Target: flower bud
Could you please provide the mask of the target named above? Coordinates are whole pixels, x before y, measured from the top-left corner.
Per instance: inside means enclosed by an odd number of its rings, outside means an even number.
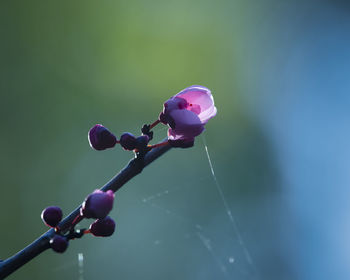
[[[204,131],[206,123],[215,116],[217,112],[211,92],[208,88],[202,86],[194,85],[183,90],[166,101],[163,106],[163,110],[159,116],[159,121],[169,126],[168,133],[168,140],[174,141],[181,140],[185,140],[185,142],[169,142],[174,147],[180,147],[185,148],[193,146],[193,139]]]
[[[123,133],[120,138],[120,145],[126,150],[134,150],[136,148],[136,144],[137,144],[136,138],[133,134],[126,132],[127,133]]]
[[[88,218],[100,219],[104,218],[108,215],[112,208],[113,207],[114,195],[113,191],[109,190],[106,192],[104,192],[100,190],[95,190],[94,192],[87,196],[87,197],[84,201],[80,210],[80,214],[85,217]]]
[[[145,135],[144,135],[137,137],[136,142],[136,148],[140,150],[145,148],[147,145],[149,141],[149,136]]]
[[[56,227],[61,220],[62,220],[62,215],[63,217],[62,211],[60,207],[52,206],[51,206],[44,209],[41,214],[41,218],[46,225],[52,227]]]
[[[113,219],[108,216],[103,219],[99,219],[95,221],[95,222],[91,224],[89,229],[91,233],[95,236],[104,237],[110,236],[114,233],[115,229],[115,223]]]
[[[106,128],[100,124],[96,124],[95,126],[90,129],[88,136],[89,142],[91,147],[96,150],[105,150],[105,149],[114,147],[117,142],[117,138]]]
[[[60,235],[56,234],[55,234],[53,238],[50,241],[50,245],[51,247],[55,252],[62,253],[67,249],[69,243],[67,239],[67,238],[64,237]]]

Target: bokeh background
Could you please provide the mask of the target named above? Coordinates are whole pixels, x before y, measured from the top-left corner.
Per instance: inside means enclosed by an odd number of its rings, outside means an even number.
[[[68,251],[63,256],[48,250],[7,279],[214,279],[313,280],[350,278],[349,166],[350,76],[350,7],[347,1],[208,0],[146,1],[137,0],[93,1],[0,1],[0,152],[1,215],[0,240],[0,258],[6,259],[47,230],[39,218],[42,209],[50,205],[60,205],[66,214],[78,205],[86,195],[106,182],[128,162],[132,154],[119,148],[101,152],[93,151],[87,143],[87,131],[96,123],[102,123],[118,135],[126,131],[137,134],[142,124],[153,122],[159,113],[165,100],[182,89],[193,84],[205,85],[212,90],[219,114],[208,123],[206,133],[198,138],[194,149],[173,149],[151,165],[118,192],[111,216],[117,220],[117,231],[112,238],[96,238],[89,236],[71,243]],[[166,128],[156,127],[156,141],[166,136]],[[213,177],[206,152],[206,144],[217,180]],[[84,257],[83,268],[78,262],[79,253]],[[222,189],[227,207],[220,196],[218,187]],[[228,210],[232,212],[234,220],[230,220]]]

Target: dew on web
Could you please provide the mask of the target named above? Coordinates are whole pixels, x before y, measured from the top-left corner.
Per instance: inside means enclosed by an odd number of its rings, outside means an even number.
[[[163,242],[160,240],[155,240],[154,243],[154,245],[159,245]]]
[[[84,257],[83,253],[78,253],[78,261],[77,263],[76,259],[68,261],[59,266],[55,266],[53,269],[53,272],[56,273],[66,270],[71,270],[71,269],[75,270],[77,265],[78,265],[78,280],[84,280],[84,274],[83,276],[84,268]]]
[[[242,248],[243,251],[247,262],[252,268],[256,273],[256,269],[249,251],[245,244],[235,219],[223,192],[221,185],[220,185],[215,173],[211,159],[208,149],[205,136],[203,134],[202,139],[202,140],[206,154],[209,165],[214,182],[221,199],[230,223],[237,237],[238,241],[238,242]],[[233,264],[234,260],[232,257],[233,262],[231,262],[231,258],[229,258],[229,262]]]
[[[169,194],[169,190],[165,190],[165,191],[160,192],[150,196],[146,198],[143,198],[142,201],[143,202],[145,203],[146,202],[153,200],[153,199],[161,197],[161,196]]]
[[[184,234],[184,238],[187,239],[194,237],[198,238],[203,246],[209,253],[212,258],[219,268],[220,270],[224,275],[226,279],[228,279],[228,275],[227,270],[225,266],[221,260],[215,253],[213,249],[213,244],[211,239],[207,237],[204,233],[203,226],[194,222],[194,221],[190,219],[177,214],[173,211],[171,211],[153,202],[149,202],[148,200],[144,200],[142,201],[147,203],[151,206],[161,210],[165,212],[165,213],[182,222],[189,222],[191,223],[193,228],[193,232],[191,232]],[[153,245],[160,245],[163,241],[159,240],[155,240]]]
[[[179,215],[173,211],[170,211],[170,210],[163,207],[153,202],[150,202],[146,201],[149,205],[153,207],[161,210],[167,214],[180,221],[181,222],[190,222],[195,230],[202,230],[203,228],[201,225],[197,224],[192,220],[188,218],[184,217],[180,215]]]
[[[212,247],[211,240],[205,236],[202,232],[197,232],[198,237],[200,241],[201,241],[203,245],[211,255],[214,260],[220,269],[221,271],[221,272],[226,276],[224,277],[228,279],[228,275],[226,267],[221,261],[219,257],[215,254]]]
[[[237,264],[234,255],[230,254],[225,256],[220,255],[216,251],[221,249],[214,250],[216,247],[214,243],[215,238],[210,238],[208,233],[210,229],[205,227],[189,217],[178,214],[177,212],[160,205],[157,201],[158,200],[167,196],[170,196],[176,192],[181,191],[192,183],[187,181],[187,182],[171,189],[167,186],[163,186],[164,190],[150,195],[141,199],[144,204],[157,209],[168,215],[172,218],[182,223],[190,224],[193,229],[183,234],[183,238],[186,239],[194,238],[198,240],[203,248],[208,252],[211,258],[218,268],[224,279],[230,279],[231,276],[228,268],[234,265],[236,271],[251,279],[259,279],[254,263],[242,237],[235,219],[233,215],[227,200],[224,195],[223,190],[216,176],[212,161],[209,152],[205,137],[203,134],[202,139],[207,161],[208,161],[211,175],[208,177],[196,178],[196,184],[199,181],[208,181],[209,178],[213,179],[215,186],[228,218],[228,222],[237,238],[233,238],[230,234],[228,236],[229,240],[236,242],[241,247],[244,259],[250,268],[250,272],[244,269]],[[152,243],[156,246],[162,245],[166,240],[155,239]]]
[[[79,278],[77,279],[82,280],[84,280],[84,274],[83,276],[84,268],[84,258],[83,253],[78,253],[78,270]]]
[[[207,235],[203,226],[197,223],[193,220],[187,217],[177,214],[177,213],[159,205],[154,201],[165,195],[168,195],[174,191],[164,190],[166,191],[159,192],[146,198],[142,199],[143,202],[152,207],[162,211],[163,212],[182,223],[188,223],[192,225],[192,231],[184,234],[183,237],[185,239],[194,238],[199,240],[201,245],[207,250],[214,263],[216,264],[222,274],[224,275],[225,279],[229,279],[228,276],[228,272],[226,267],[223,262],[214,251],[214,245],[212,240]],[[155,245],[160,245],[165,241],[161,240],[154,240],[153,243]],[[183,188],[177,188],[174,190],[182,189]]]
[[[151,201],[155,199],[162,198],[160,197],[166,196],[175,192],[180,191],[185,188],[189,185],[192,185],[188,182],[185,184],[181,185],[177,187],[172,188],[171,190],[167,189],[163,191],[159,192],[156,193],[142,199],[142,202],[146,203]],[[204,181],[208,179],[210,177],[203,177],[201,178],[196,180],[196,182]]]

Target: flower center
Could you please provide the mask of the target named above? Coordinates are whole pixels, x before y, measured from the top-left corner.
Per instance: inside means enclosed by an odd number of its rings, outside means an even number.
[[[190,103],[189,105],[188,103],[187,110],[191,111],[197,115],[199,115],[201,113],[201,109],[200,105],[196,104],[194,104]]]

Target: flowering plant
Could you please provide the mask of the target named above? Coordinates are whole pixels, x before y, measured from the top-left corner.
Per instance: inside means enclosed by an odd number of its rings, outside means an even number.
[[[122,134],[119,139],[105,127],[100,124],[93,126],[88,133],[89,144],[94,149],[99,151],[112,148],[119,144],[126,150],[134,151],[135,157],[126,167],[104,186],[88,195],[80,206],[62,220],[63,214],[61,209],[56,206],[49,206],[42,211],[41,216],[44,223],[51,229],[25,248],[13,256],[0,262],[0,279],[3,279],[48,248],[59,253],[65,252],[69,245],[69,241],[90,234],[100,237],[107,237],[114,233],[116,224],[112,218],[108,216],[113,207],[115,192],[128,181],[139,173],[149,164],[171,148],[175,147],[188,148],[194,145],[195,137],[202,133],[207,122],[216,115],[217,111],[210,90],[202,86],[190,86],[172,97],[165,102],[157,120],[150,125],[146,124],[141,128],[142,135],[137,137],[128,132]],[[152,145],[148,144],[153,138],[153,127],[161,123],[168,126],[167,138],[162,142]],[[82,219],[95,219],[88,229],[76,229],[75,227]]]

